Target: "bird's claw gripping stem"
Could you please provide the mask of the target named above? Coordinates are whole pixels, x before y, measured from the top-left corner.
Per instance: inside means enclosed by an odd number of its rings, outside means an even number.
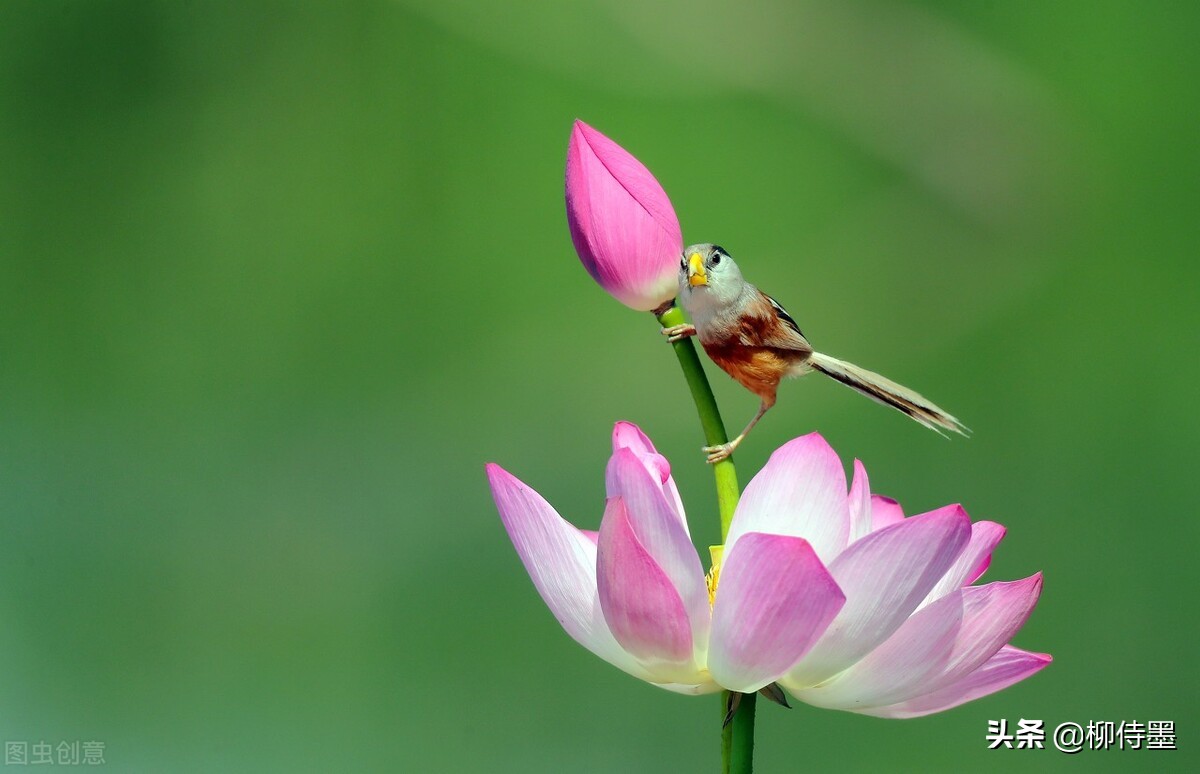
[[[667,343],[674,343],[688,337],[696,335],[696,329],[693,325],[685,323],[661,329],[661,333],[667,337]]]
[[[743,438],[739,437],[732,441],[724,444],[703,447],[702,449],[707,455],[706,461],[710,464],[715,464],[724,460],[731,456],[733,452]]]

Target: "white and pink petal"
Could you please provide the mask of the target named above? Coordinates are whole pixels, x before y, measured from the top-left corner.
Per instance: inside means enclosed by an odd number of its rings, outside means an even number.
[[[638,426],[630,422],[619,421],[615,424],[612,436],[613,451],[623,448],[629,449],[640,459],[652,476],[660,482],[667,501],[674,509],[685,531],[689,532],[683,504],[672,476],[669,462],[663,455],[659,454],[651,441]]]
[[[719,685],[708,676],[704,676],[703,681],[695,684],[687,683],[663,683],[651,682],[652,685],[674,693],[693,696],[709,694],[722,690],[722,687]]]
[[[750,481],[741,497],[725,544],[730,551],[743,534],[754,532],[800,537],[807,540],[823,563],[828,564],[846,547],[850,531],[850,516],[845,475],[840,459],[826,441],[816,432],[789,442],[774,452],[764,468]]]
[[[871,506],[872,530],[879,530],[900,522],[904,520],[905,516],[902,508],[898,502],[891,498],[879,495],[871,495]]]
[[[850,524],[848,543],[852,544],[872,531],[872,497],[870,491],[869,479],[865,467],[859,460],[855,458],[853,476],[847,500],[849,512]]]
[[[638,538],[622,497],[609,498],[599,533],[596,574],[600,603],[605,619],[617,642],[643,666],[653,683],[680,683],[699,682],[699,669],[694,661],[692,627],[684,602],[672,581]]]
[[[727,689],[743,692],[753,692],[778,679],[816,642],[845,601],[845,597],[806,540],[794,537],[759,533],[747,533],[726,554],[714,600],[712,637],[708,655],[708,666],[714,680]]]
[[[992,553],[1005,534],[1005,529],[1002,525],[988,521],[972,523],[970,540],[955,562],[929,594],[921,606],[926,605],[959,588],[972,583],[982,575],[990,563]]]
[[[957,558],[968,541],[972,529],[968,517],[960,508],[947,508],[909,519],[871,534],[852,544],[835,559],[828,569],[846,596],[846,604],[820,641],[781,683],[786,687],[801,689],[817,684],[842,671],[873,650],[899,629]]]
[[[865,714],[890,718],[911,718],[943,711],[1002,690],[1035,674],[1051,663],[1052,657],[1048,654],[1025,651],[1006,644],[981,666],[960,679],[935,691],[899,703],[861,711]]]
[[[855,711],[861,711],[905,702],[950,686],[978,668],[1000,650],[1027,619],[1040,594],[1042,580],[1040,573],[1022,580],[960,589],[919,610],[889,639],[853,666],[819,686],[792,692],[801,700],[817,706]]]
[[[639,543],[671,582],[681,598],[692,626],[693,641],[702,653],[707,642],[711,616],[704,570],[694,546],[663,492],[659,479],[630,448],[617,448],[610,459],[606,473],[607,486],[610,497],[619,497],[623,502],[631,528]]]
[[[569,636],[604,660],[641,679],[648,680],[650,675],[616,641],[605,620],[600,605],[596,580],[597,549],[595,540],[566,521],[535,491],[498,465],[488,463],[486,470],[495,502],[505,528],[538,593]]]

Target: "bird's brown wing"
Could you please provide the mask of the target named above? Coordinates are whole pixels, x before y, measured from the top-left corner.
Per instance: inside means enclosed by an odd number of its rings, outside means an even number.
[[[757,341],[746,341],[745,343],[755,345],[802,352],[812,352],[812,348],[795,321],[781,305],[770,296],[759,291],[756,298],[751,302],[745,317],[755,321],[753,336]]]

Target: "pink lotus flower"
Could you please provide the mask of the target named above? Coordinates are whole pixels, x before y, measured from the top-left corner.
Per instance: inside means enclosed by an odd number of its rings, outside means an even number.
[[[681,229],[670,201],[662,187],[645,166],[613,141],[578,119],[574,125],[568,150],[565,180],[565,193],[568,221],[573,243],[582,263],[594,280],[619,301],[637,311],[650,311],[673,299],[676,293],[676,275],[683,246]]]
[[[944,710],[1002,689],[1041,670],[1051,657],[1006,645],[1025,620],[1040,596],[1041,574],[1016,582],[969,586],[984,572],[1004,529],[991,521],[972,523],[957,504],[906,519],[895,502],[870,494],[866,472],[858,461],[849,495],[841,461],[818,433],[796,439],[780,448],[744,491],[719,562],[706,577],[689,535],[683,509],[668,463],[635,425],[618,422],[606,475],[608,498],[599,533],[581,531],[566,521],[537,493],[493,463],[486,470],[503,523],[538,592],[570,636],[597,655],[638,678],[679,693],[700,694],[725,689],[750,693],[775,682],[809,704],[887,717],[910,717]]]

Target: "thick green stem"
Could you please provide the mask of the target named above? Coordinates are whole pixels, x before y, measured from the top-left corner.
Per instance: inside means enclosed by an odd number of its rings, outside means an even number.
[[[714,446],[724,444],[729,440],[712,391],[691,338],[683,338],[672,345],[695,403],[707,445]],[[740,699],[740,705],[731,722],[722,729],[722,774],[750,774],[752,768],[755,704],[756,694],[743,694]],[[722,544],[726,539],[739,496],[739,488],[733,461],[730,457],[712,466],[715,478]],[[678,307],[673,305],[664,310],[655,310],[656,317],[663,327],[671,327],[685,323],[684,315]],[[722,694],[721,714],[724,719],[731,693],[725,690]]]
[[[730,749],[727,759],[728,763],[727,771],[731,773],[751,772],[753,767],[753,754],[755,723],[756,693],[742,694],[738,710],[725,730],[732,731]]]

